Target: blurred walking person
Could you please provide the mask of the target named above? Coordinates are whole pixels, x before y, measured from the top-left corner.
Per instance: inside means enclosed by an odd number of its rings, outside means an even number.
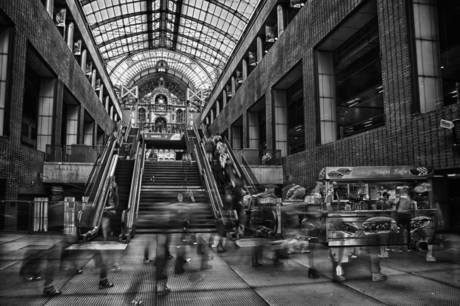
[[[167,285],[168,276],[165,273],[165,269],[167,262],[167,258],[173,258],[169,252],[169,248],[170,238],[169,234],[158,234],[157,237],[156,260],[155,259],[156,267],[155,275],[156,283],[156,295],[161,296],[169,293],[171,290]]]

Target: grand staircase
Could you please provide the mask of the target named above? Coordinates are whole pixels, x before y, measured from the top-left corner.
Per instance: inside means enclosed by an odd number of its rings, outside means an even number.
[[[213,232],[216,230],[215,221],[208,195],[204,187],[201,182],[198,168],[196,162],[188,163],[180,161],[146,161],[145,163],[140,195],[139,212],[136,227],[136,232],[141,233],[183,232],[183,221],[190,220],[190,231],[195,232]],[[181,203],[178,198],[179,193],[183,193],[183,200]],[[193,194],[193,200],[188,193],[191,190]]]

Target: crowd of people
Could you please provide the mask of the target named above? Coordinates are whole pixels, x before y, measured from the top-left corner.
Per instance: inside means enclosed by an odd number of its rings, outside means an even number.
[[[274,238],[274,227],[278,220],[272,205],[259,205],[266,199],[276,199],[275,186],[269,184],[262,193],[251,194],[237,174],[228,149],[221,136],[203,138],[206,157],[210,165],[223,200],[224,209],[236,213],[238,226],[236,239],[241,238],[247,235],[254,237],[265,231],[266,237]],[[200,271],[212,269],[209,261],[213,259],[212,248],[219,254],[227,252],[223,237],[215,233],[211,234],[208,241],[199,238],[190,231],[190,219],[184,217],[183,231],[175,253],[171,254],[171,234],[157,234],[154,241],[149,241],[145,244],[143,264],[154,264],[156,268],[153,276],[157,283],[156,294],[160,296],[167,294],[172,290],[168,287],[167,263],[175,257],[174,272],[177,276],[186,272],[185,266],[190,260],[187,244],[196,247],[196,253],[201,256]],[[251,254],[251,265],[256,268],[264,265],[264,259],[269,252],[274,266],[280,266],[291,253],[307,253],[309,269],[307,277],[314,278],[320,277],[314,265],[313,255],[315,247],[314,241],[303,236],[298,212],[294,205],[284,209],[281,215],[282,219],[284,236],[277,241],[253,243]],[[39,269],[38,260],[33,256],[24,261],[19,274],[26,281],[39,281],[44,278],[43,296],[61,295],[61,291],[54,286],[53,281],[61,265],[75,274],[82,274],[83,270],[78,264],[73,254],[65,250],[73,241],[65,239],[48,251],[46,268]],[[361,250],[367,253],[372,281],[384,281],[388,277],[381,272],[380,259],[388,257],[388,236],[376,235],[372,244],[363,248],[345,247],[331,247],[328,254],[332,264],[332,279],[341,283],[346,280],[343,266]],[[377,204],[383,209],[394,209],[396,213],[396,221],[400,227],[401,245],[407,246],[411,240],[411,216],[410,211],[414,209],[412,200],[407,189],[402,186],[398,195],[389,205],[389,193],[385,190],[380,190]],[[320,181],[307,195],[306,189],[288,179],[282,191],[282,200],[293,201],[312,201],[317,198],[324,202],[328,211],[333,211],[334,186],[326,190]],[[115,176],[109,179],[107,201],[101,217],[102,240],[106,241],[111,234],[111,223],[119,204],[118,187]],[[109,256],[103,251],[93,251],[93,257],[96,265],[99,269],[98,289],[106,289],[115,286],[108,278],[108,271],[118,272],[122,270],[119,264],[121,256]],[[432,254],[432,247],[428,247],[427,261],[436,261]],[[200,273],[194,273],[193,279],[199,281],[202,277]],[[142,305],[144,301],[132,300],[131,305]],[[274,220],[268,220],[267,212],[273,216]],[[218,227],[223,224],[217,223],[218,232],[226,232]],[[153,246],[155,257],[150,258]],[[329,230],[335,225],[331,224]],[[195,202],[192,195],[191,200]]]

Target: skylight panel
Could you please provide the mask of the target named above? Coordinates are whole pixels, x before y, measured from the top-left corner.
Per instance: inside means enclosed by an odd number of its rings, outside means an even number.
[[[117,16],[121,14],[121,8],[119,6],[115,6],[114,9],[114,16]]]
[[[107,18],[111,18],[115,16],[115,12],[113,7],[111,7],[106,10]]]
[[[105,1],[100,1],[98,4],[100,9],[102,10],[106,8],[107,5],[106,5]]]
[[[122,7],[121,8],[122,14],[127,14],[129,12],[128,9],[127,5],[125,4],[120,6]]]
[[[166,29],[160,29],[160,23],[161,17],[159,13],[152,13],[152,19],[145,14],[148,4],[154,11],[160,8],[162,0],[96,0],[83,3],[82,8],[87,20],[90,25],[100,25],[92,29],[95,41],[100,47],[100,51],[106,62],[107,69],[115,69],[118,75],[119,69],[127,59],[126,54],[139,50],[139,54],[146,53],[152,55],[137,66],[146,71],[157,63],[151,56],[158,58],[160,53],[164,59],[173,58],[175,62],[182,61],[182,65],[189,66],[196,61],[203,65],[193,67],[200,70],[200,82],[210,83],[215,81],[232,52],[246,25],[246,20],[243,16],[249,18],[260,0],[183,0],[180,15],[178,16],[179,28],[175,29],[177,1],[167,1]],[[174,30],[178,30],[177,43],[174,47],[178,52],[167,50],[163,48],[173,48]],[[231,11],[237,10],[241,17],[235,17]],[[165,38],[164,45],[160,46],[160,36]],[[154,33],[144,34],[150,27]],[[151,26],[147,25],[147,20],[152,20]],[[115,78],[115,71],[110,71],[111,75]],[[146,50],[153,47],[162,49]],[[106,24],[106,20],[114,20]],[[133,74],[139,70],[132,70]],[[197,79],[196,75],[193,79]]]
[[[94,1],[90,3],[91,8],[91,12],[97,11],[99,10],[99,6],[97,1]]]

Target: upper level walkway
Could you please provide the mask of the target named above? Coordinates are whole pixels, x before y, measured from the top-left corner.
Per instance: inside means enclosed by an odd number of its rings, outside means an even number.
[[[53,297],[42,297],[44,281],[25,281],[20,275],[21,266],[29,262],[43,274],[47,250],[66,239],[61,235],[26,235],[14,233],[8,234],[2,233],[0,237],[0,302],[1,306],[14,305],[129,305],[133,299],[144,301],[144,305],[291,305],[460,305],[460,236],[447,235],[443,246],[435,246],[436,262],[426,262],[424,252],[390,252],[390,257],[381,260],[382,272],[389,277],[385,282],[371,282],[367,252],[363,251],[344,266],[346,281],[342,283],[333,282],[331,276],[331,264],[326,246],[318,245],[314,252],[314,262],[320,278],[308,278],[308,261],[305,254],[293,254],[281,265],[273,266],[271,249],[264,249],[263,266],[254,268],[251,264],[252,247],[238,247],[231,241],[225,240],[226,253],[217,253],[215,247],[209,249],[209,269],[201,270],[203,256],[197,253],[197,246],[190,241],[183,242],[180,235],[172,235],[169,249],[174,258],[168,261],[165,270],[168,276],[167,285],[171,290],[169,294],[156,296],[155,265],[143,263],[144,247],[148,244],[150,251],[150,258],[155,257],[157,234],[138,234],[123,251],[105,251],[104,258],[109,261],[118,262],[121,270],[117,272],[109,271],[108,279],[116,285],[111,289],[98,289],[99,272],[94,263],[94,251],[78,251],[77,263],[84,273],[75,275],[74,270],[56,271],[54,284],[63,294]],[[185,272],[175,276],[174,269],[176,256],[184,249],[189,260],[184,266]],[[208,243],[210,234],[197,234],[198,242]],[[68,262],[60,262],[61,267],[66,269]]]

